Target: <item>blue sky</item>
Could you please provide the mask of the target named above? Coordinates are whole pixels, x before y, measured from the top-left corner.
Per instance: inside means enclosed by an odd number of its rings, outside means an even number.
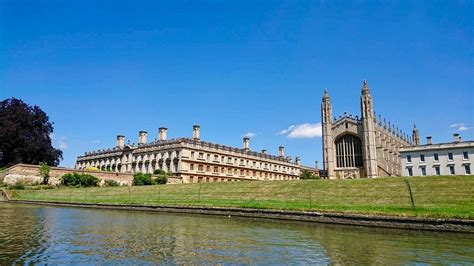
[[[453,133],[459,130],[464,139],[473,139],[474,84],[473,79],[473,1],[403,1],[396,3],[369,1],[81,1],[42,1],[0,0],[0,99],[16,97],[41,107],[55,124],[54,145],[64,151],[63,166],[73,166],[77,156],[94,149],[114,146],[116,134],[122,134],[136,143],[139,130],[148,130],[150,139],[156,138],[159,126],[169,127],[169,138],[191,136],[193,123],[202,125],[201,138],[207,141],[241,147],[243,134],[252,133],[251,148],[256,151],[264,148],[277,155],[279,145],[284,145],[289,156],[301,156],[304,164],[313,165],[315,160],[321,161],[321,141],[316,124],[320,122],[320,101],[325,86],[329,89],[335,115],[347,112],[359,114],[362,81],[366,78],[375,100],[375,110],[408,133],[416,122],[423,138],[430,134],[435,142],[451,141]],[[292,125],[300,131],[279,134]]]

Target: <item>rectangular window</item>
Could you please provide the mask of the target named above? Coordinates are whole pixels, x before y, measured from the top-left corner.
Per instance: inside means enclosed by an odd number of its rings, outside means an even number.
[[[204,153],[199,153],[199,157],[197,158],[201,159],[204,159]]]
[[[450,173],[451,175],[455,175],[455,169],[454,165],[450,165],[449,167]]]
[[[230,157],[228,157],[228,163],[232,163],[232,158]]]
[[[421,172],[422,176],[426,176],[426,167],[421,167],[420,170],[421,168]]]
[[[425,162],[425,155],[423,154],[420,155],[420,160],[421,162]]]
[[[435,171],[436,175],[438,175],[439,177],[440,173],[440,167],[439,166],[435,166]]]
[[[412,168],[407,168],[408,172],[408,176],[413,176],[413,173]]]
[[[219,171],[218,167],[214,167],[214,173],[218,173]]]
[[[198,171],[202,171],[200,172],[204,171],[204,166],[202,165],[198,165]]]
[[[218,161],[218,155],[214,155],[214,161]]]
[[[210,166],[206,166],[206,172],[210,172],[211,169]]]
[[[464,165],[465,170],[465,174],[467,175],[471,175],[471,172],[470,165]]]
[[[240,170],[240,176],[244,176],[244,170]]]
[[[194,164],[190,164],[190,170],[193,171],[194,169]]]
[[[195,152],[191,152],[191,158],[194,159]]]
[[[207,159],[209,162],[210,158],[210,154],[207,154]]]
[[[469,158],[468,152],[466,151],[464,151],[463,154],[463,159],[468,160]]]
[[[407,155],[407,162],[411,163],[412,162],[411,157],[411,155]]]
[[[438,154],[434,154],[434,161],[439,161],[439,157]]]
[[[453,160],[453,153],[448,153],[448,160],[451,161]]]

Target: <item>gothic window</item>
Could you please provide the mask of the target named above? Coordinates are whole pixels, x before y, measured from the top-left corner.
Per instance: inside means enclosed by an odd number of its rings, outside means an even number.
[[[344,135],[336,140],[336,159],[338,168],[344,168],[361,167],[363,166],[362,151],[362,146],[361,141],[358,137],[351,135]]]

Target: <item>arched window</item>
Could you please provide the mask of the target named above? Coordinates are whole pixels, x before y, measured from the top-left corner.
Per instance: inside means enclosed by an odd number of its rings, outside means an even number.
[[[339,137],[336,141],[336,157],[337,167],[341,168],[363,167],[362,151],[362,147],[361,140],[357,136],[351,135],[346,135]]]

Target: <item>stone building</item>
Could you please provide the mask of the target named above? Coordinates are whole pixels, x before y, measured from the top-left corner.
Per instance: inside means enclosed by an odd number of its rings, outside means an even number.
[[[367,177],[371,178],[385,176],[401,176],[400,148],[410,146],[419,141],[419,137],[418,130],[415,128],[412,139],[406,134],[389,122],[388,123],[379,116],[378,121],[374,112],[372,96],[366,81],[363,82],[361,100],[361,116],[355,116],[345,113],[337,118],[333,117],[331,100],[326,88],[321,105],[322,122],[323,156],[324,169],[329,179],[349,179]]]
[[[454,141],[449,143],[432,144],[432,138],[428,137],[425,145],[420,145],[400,149],[401,158],[403,175],[408,176],[420,176],[451,175],[472,175],[472,165],[474,165],[474,141],[461,141],[461,138],[459,134],[454,134]]]
[[[284,147],[279,147],[279,156],[269,155],[266,150],[255,152],[250,149],[250,138],[243,138],[243,148],[237,148],[206,142],[200,140],[200,127],[196,125],[193,128],[193,138],[167,139],[167,128],[160,127],[157,140],[147,143],[147,131],[140,131],[138,144],[125,144],[125,137],[118,134],[116,147],[108,149],[89,152],[77,158],[75,169],[85,169],[91,167],[96,167],[102,170],[124,173],[153,173],[156,169],[160,169],[180,178],[183,183],[211,182],[245,180],[291,180],[298,179],[300,174],[300,162],[299,157],[294,161],[289,157],[285,157]]]

